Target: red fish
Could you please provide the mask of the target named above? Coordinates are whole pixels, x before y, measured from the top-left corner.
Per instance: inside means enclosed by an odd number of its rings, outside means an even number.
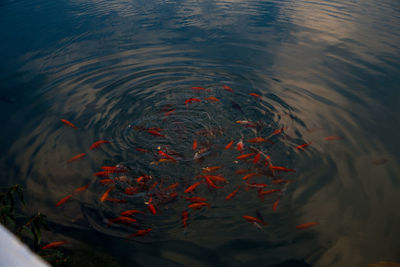
[[[198,140],[194,139],[192,147],[193,152],[194,151],[197,149],[198,143],[197,145],[197,141]]]
[[[132,187],[126,187],[124,193],[128,195],[132,195],[138,193],[139,189],[135,187],[131,186]]]
[[[276,135],[282,133],[284,130],[284,128],[279,128],[281,129],[277,129],[273,131],[273,134]]]
[[[234,197],[237,193],[240,188],[240,186],[238,186],[237,189],[236,189],[228,195],[227,195],[225,199],[228,200]]]
[[[239,160],[240,160],[248,158],[255,155],[255,153],[247,153],[249,154],[245,154],[235,157]]]
[[[230,149],[232,146],[234,142],[234,140],[232,140],[225,146],[225,150]]]
[[[147,132],[152,135],[154,136],[161,137],[165,138],[166,136],[160,133],[158,132],[160,131],[152,130],[148,130]]]
[[[309,143],[305,143],[301,145],[296,146],[296,149],[301,150],[305,150],[303,149],[311,144],[311,142]]]
[[[138,220],[129,217],[123,216],[119,216],[119,217],[112,219],[110,219],[108,220],[110,224],[113,223],[127,224],[128,225],[134,223],[138,222],[136,221]]]
[[[121,216],[131,216],[135,214],[142,214],[145,212],[137,210],[133,209],[134,210],[128,210],[120,213]]]
[[[198,186],[202,183],[201,182],[197,182],[187,188],[184,192],[185,193],[189,193],[195,190],[197,186]]]
[[[247,141],[247,142],[252,143],[260,143],[267,142],[271,142],[270,140],[262,137],[254,137],[256,138],[252,138],[248,140]]]
[[[174,158],[171,156],[167,154],[161,150],[160,151],[159,149],[158,154],[167,159],[169,159],[175,162],[176,162],[175,158]]]
[[[170,185],[169,186],[164,189],[166,190],[171,190],[176,189],[179,185],[178,181],[177,183]]]
[[[345,139],[341,136],[328,136],[324,138],[325,140],[330,141],[336,140],[340,140]]]
[[[237,143],[237,150],[240,152],[243,150],[244,146],[242,139]]]
[[[224,188],[222,187],[216,186],[211,179],[210,176],[202,176],[204,177],[207,184],[207,185],[217,189]]]
[[[107,172],[112,173],[127,173],[128,171],[128,170],[122,167],[118,166],[102,166],[101,169]]]
[[[101,177],[105,177],[103,178],[108,177],[109,177],[110,173],[107,171],[102,171],[94,173],[94,176]]]
[[[272,184],[278,184],[289,183],[290,181],[291,180],[281,179],[275,179],[277,180],[272,180]]]
[[[55,241],[57,242],[53,242],[46,245],[41,248],[43,250],[57,247],[63,245],[67,243],[67,241]]]
[[[260,188],[258,194],[259,192],[259,195],[260,199],[264,200],[264,195],[267,195],[272,194],[277,192],[281,192],[281,190],[279,189],[273,189],[265,191],[262,191]]]
[[[258,173],[251,173],[246,175],[241,179],[246,180],[247,180],[255,176],[261,175]]]
[[[220,100],[216,98],[217,97],[211,96],[204,99],[212,102],[217,102]]]
[[[149,211],[154,215],[156,214],[156,209],[152,202],[152,198],[151,196],[148,203],[148,207],[147,205]]]
[[[182,218],[183,227],[186,228],[188,224],[187,223],[188,218],[189,214],[186,210],[184,211],[183,211],[181,216]]]
[[[274,171],[278,171],[289,172],[297,172],[293,169],[290,169],[285,167],[279,166],[270,166],[269,168]]]
[[[306,229],[316,225],[321,224],[318,222],[310,222],[302,224],[296,226],[296,229]]]
[[[238,174],[243,174],[247,173],[251,171],[250,169],[238,169],[240,170],[236,170],[235,173]]]
[[[220,175],[207,175],[203,177],[208,177],[210,179],[214,181],[227,182],[226,178]]]
[[[208,199],[201,197],[183,197],[188,201],[193,203],[200,202],[204,202]]]
[[[252,216],[248,216],[246,215],[241,217],[245,218],[244,219],[250,222],[255,222],[265,225],[265,222],[258,218]]]
[[[213,166],[211,167],[206,167],[202,168],[202,171],[205,172],[212,172],[214,171],[222,168],[222,166]]]
[[[101,197],[100,200],[102,202],[103,202],[107,199],[109,194],[114,188],[114,186],[113,186],[109,188],[108,188]]]
[[[66,162],[69,163],[70,163],[77,160],[81,159],[86,156],[86,153],[83,153],[79,154],[73,157]]]
[[[189,104],[187,103],[197,102],[201,102],[201,99],[195,98],[190,98],[185,101],[185,105]]]
[[[61,119],[61,122],[70,127],[74,129],[78,129],[79,128],[74,125],[74,124],[67,120],[63,119]]]
[[[100,145],[111,143],[110,141],[106,140],[100,140],[95,142],[90,146],[90,150],[92,150],[96,148],[100,147]]]
[[[164,117],[167,117],[172,114],[175,113],[175,109],[173,109],[164,113]]]
[[[250,93],[249,95],[257,98],[261,98],[261,95],[254,93]]]
[[[257,189],[263,188],[268,186],[267,184],[259,183],[252,183],[250,184],[246,182],[247,187],[250,188],[259,188]]]
[[[136,148],[136,151],[141,152],[145,152],[143,153],[150,152],[146,149],[140,148]]]
[[[198,202],[191,204],[187,207],[194,209],[200,209],[202,207],[206,206],[210,207],[210,204],[205,202]]]
[[[226,85],[223,85],[223,89],[230,92],[234,93],[233,89],[230,87]]]
[[[277,208],[279,203],[279,199],[277,199],[274,203],[272,207],[273,211],[276,211]]]
[[[102,184],[105,185],[113,184],[114,182],[114,180],[112,179],[107,178],[109,179],[103,179],[98,181]]]
[[[128,235],[128,238],[134,237],[147,235],[151,230],[152,232],[152,228],[147,228],[149,229],[143,229],[139,230],[135,233],[130,235]]]
[[[256,164],[259,162],[261,154],[261,152],[258,152],[254,158],[253,163]]]
[[[88,183],[87,185],[85,185],[76,189],[75,188],[75,193],[79,193],[84,191],[88,189],[89,185]]]
[[[69,195],[68,195],[60,200],[56,205],[56,207],[57,207],[63,204],[70,199],[73,195],[71,194]]]

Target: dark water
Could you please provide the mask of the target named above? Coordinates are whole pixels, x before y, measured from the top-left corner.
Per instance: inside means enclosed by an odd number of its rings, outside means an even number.
[[[49,242],[64,239],[84,242],[113,256],[124,266],[273,266],[286,262],[288,266],[300,266],[305,262],[314,266],[358,266],[383,260],[400,261],[399,163],[400,67],[400,5],[397,0],[371,1],[116,1],[77,0],[65,1],[5,1],[0,1],[0,104],[1,140],[0,173],[2,186],[20,183],[25,187],[31,209],[45,213],[56,228],[45,240]],[[130,197],[127,204],[100,203],[99,198],[105,189],[93,175],[101,165],[123,164],[131,169],[130,178],[150,173],[158,181],[179,182],[178,194],[194,182],[202,167],[220,165],[229,182],[223,189],[198,188],[198,196],[206,196],[212,207],[190,212],[189,227],[183,231],[180,214],[188,205],[181,199],[163,206],[157,215],[146,214],[142,226],[154,229],[149,236],[132,240],[125,239],[136,228],[121,226],[108,227],[106,220],[129,208],[145,209],[146,197]],[[237,151],[223,149],[230,140],[248,139],[256,136],[271,137],[275,142],[253,145],[270,155],[274,164],[295,169],[296,173],[282,173],[282,178],[295,180],[281,188],[283,193],[266,197],[263,203],[254,191],[243,191],[227,202],[224,197],[244,182],[233,170],[252,166],[247,162],[234,163]],[[181,154],[177,164],[151,165],[155,154],[136,152],[137,146],[156,152],[157,146],[167,146]],[[203,145],[212,145],[209,154],[201,164],[193,159],[192,143],[195,138]],[[261,231],[243,219],[243,215],[254,216],[258,209],[269,224]],[[167,138],[154,137],[145,132],[132,130],[129,125],[163,128]],[[58,208],[54,204],[80,186],[90,183],[89,189]],[[204,101],[184,106],[186,98],[216,96],[221,101],[214,103]],[[296,230],[295,225],[311,221],[321,222],[318,226],[305,230]],[[113,143],[89,152],[89,146],[101,138]],[[237,125],[236,120],[247,120],[263,124],[257,129]],[[84,152],[89,154],[84,159],[66,165],[70,157]],[[217,134],[209,136],[195,135],[201,129],[217,129]],[[61,118],[72,121],[79,129],[68,128],[60,122]],[[175,108],[175,113],[163,121],[165,108]],[[192,86],[208,87],[213,92],[194,92]],[[303,152],[294,148],[306,142],[313,142]],[[280,199],[277,212],[271,208],[278,195]],[[253,180],[270,184],[271,176]],[[235,94],[223,90],[223,84],[233,87]],[[340,140],[326,141],[326,136],[341,136]],[[274,135],[273,130],[285,128],[284,134]],[[250,97],[249,93],[261,94],[261,99]],[[115,191],[113,197],[121,197],[122,193]]]

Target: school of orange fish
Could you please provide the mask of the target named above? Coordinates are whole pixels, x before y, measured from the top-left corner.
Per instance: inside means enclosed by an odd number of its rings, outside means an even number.
[[[172,204],[178,201],[185,201],[187,206],[179,215],[182,227],[186,228],[190,227],[191,213],[195,212],[200,209],[212,209],[213,205],[208,201],[206,196],[199,196],[196,191],[199,187],[207,187],[211,191],[226,195],[225,201],[230,201],[241,192],[254,192],[262,202],[266,196],[276,199],[271,208],[276,212],[283,191],[282,187],[294,181],[293,173],[297,171],[289,166],[277,166],[273,164],[273,159],[259,147],[266,143],[274,145],[270,137],[258,136],[250,138],[242,138],[238,140],[232,140],[220,148],[224,150],[237,150],[237,156],[232,159],[235,163],[243,162],[249,166],[245,169],[235,169],[235,177],[224,177],[224,166],[204,166],[200,172],[188,182],[182,183],[178,182],[172,183],[144,173],[137,177],[133,177],[130,169],[123,165],[107,166],[100,166],[101,171],[95,172],[96,179],[93,183],[98,183],[106,187],[97,200],[101,202],[130,205],[125,197],[139,194],[143,196],[147,210],[133,209],[129,206],[117,217],[108,219],[108,226],[119,224],[132,227],[132,232],[126,238],[134,238],[147,235],[154,229],[143,226],[145,216],[157,216],[166,204]],[[158,166],[160,164],[179,164],[180,155],[169,146],[164,145],[151,149],[137,147],[136,151],[142,153],[150,153],[155,157],[149,164]],[[190,148],[198,164],[203,164],[202,160],[210,149],[210,143],[202,143],[195,137]],[[162,129],[155,127],[145,127],[141,125],[131,125],[128,127],[135,131],[146,132],[153,138],[167,138]],[[267,223],[257,209],[253,214],[241,214],[242,218],[261,230]],[[82,193],[89,188],[89,184],[79,187],[56,203],[56,207],[64,205],[74,196]],[[184,104],[187,109],[199,102],[206,101],[213,103],[220,101],[214,96],[209,96],[202,99],[194,97],[186,99]],[[195,132],[197,136],[213,135],[214,137],[222,134],[219,129],[205,129]],[[234,123],[241,127],[248,127],[256,129],[262,126],[258,123],[245,120],[239,120]],[[107,140],[99,140],[90,145],[89,150],[99,149],[112,142]],[[164,121],[176,110],[171,104],[162,110]],[[305,229],[318,225],[320,222],[310,221],[296,226],[297,229]],[[69,165],[76,161],[85,159],[86,153],[81,153],[65,161]],[[65,241],[56,241],[45,246],[41,249],[55,248],[66,243]],[[307,142],[293,147],[297,150],[303,151],[313,143]],[[224,185],[232,183],[239,184],[232,192],[224,190]],[[76,130],[78,127],[66,119],[60,119],[63,124]],[[286,128],[280,128],[272,131],[272,136],[285,134]],[[200,87],[192,87],[191,90],[212,93],[211,89]],[[326,141],[342,140],[342,136],[325,136]],[[224,84],[222,89],[234,94],[234,89]],[[262,96],[256,93],[250,93],[249,96],[262,100]],[[291,179],[284,179],[281,175],[287,175]],[[240,108],[237,104],[233,102],[233,107]],[[136,217],[140,215],[141,221]]]

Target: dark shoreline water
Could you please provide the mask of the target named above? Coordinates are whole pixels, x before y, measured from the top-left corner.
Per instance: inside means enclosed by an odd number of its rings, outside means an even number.
[[[273,266],[291,259],[317,266],[359,266],[383,260],[399,261],[399,189],[400,55],[400,5],[395,1],[161,1],[75,1],[3,1],[0,5],[0,105],[1,139],[0,174],[2,187],[18,183],[23,185],[32,208],[46,214],[57,229],[53,235],[46,236],[48,242],[64,237],[81,241],[113,255],[122,265],[213,266]],[[133,241],[125,238],[131,229],[124,227],[107,227],[106,219],[133,205],[144,208],[143,199],[133,197],[127,205],[104,204],[97,201],[105,189],[93,175],[102,165],[122,164],[130,167],[132,176],[150,172],[154,177],[168,177],[169,183],[191,184],[203,166],[222,165],[229,182],[222,192],[201,188],[198,193],[207,196],[213,208],[192,212],[189,228],[183,231],[180,212],[188,206],[182,200],[169,204],[160,214],[146,218],[146,224],[154,230],[148,237]],[[238,152],[223,150],[230,140],[248,139],[259,135],[274,138],[274,144],[255,145],[272,156],[274,164],[296,169],[296,173],[281,176],[296,181],[285,186],[276,213],[270,209],[276,198],[266,198],[262,203],[256,195],[241,192],[229,202],[223,199],[243,181],[233,170],[247,167],[246,163],[233,163]],[[154,151],[157,147],[168,145],[183,155],[178,165],[150,165],[154,155],[138,153],[135,149],[141,147]],[[195,137],[204,144],[213,143],[211,151],[202,164],[193,159],[192,142]],[[253,214],[258,208],[269,224],[263,232],[242,219],[242,215]],[[164,128],[168,138],[157,138],[146,133],[129,129],[129,125]],[[55,203],[78,187],[88,183],[89,189],[61,207],[55,207]],[[183,102],[190,97],[204,98],[216,96],[221,101],[194,103],[188,108]],[[90,152],[90,144],[99,139],[111,140],[112,144]],[[307,221],[318,221],[321,225],[297,232],[294,226]],[[236,120],[249,120],[264,125],[256,129],[237,125]],[[201,129],[219,129],[223,133],[209,136],[195,135]],[[84,152],[88,154],[84,160],[66,164],[71,157]],[[177,112],[163,121],[164,107],[173,107]],[[60,122],[62,118],[72,121],[79,129],[68,128]],[[208,87],[212,92],[194,92],[192,86]],[[310,146],[301,152],[294,147],[309,142]],[[273,130],[285,128],[285,135],[275,136]],[[326,141],[326,136],[341,136],[342,140]],[[223,84],[232,87],[234,94],[223,89]],[[261,99],[250,97],[250,93],[261,94]]]

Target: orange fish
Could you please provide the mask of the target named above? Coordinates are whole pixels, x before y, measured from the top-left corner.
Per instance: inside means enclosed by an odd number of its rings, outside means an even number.
[[[173,109],[164,113],[164,117],[167,117],[172,114],[175,113],[175,109]]]
[[[74,124],[67,120],[63,119],[61,119],[61,122],[68,126],[73,128],[74,129],[78,129]]]
[[[261,95],[254,93],[250,93],[249,95],[257,98],[261,98]]]
[[[217,97],[211,96],[204,99],[212,102],[216,102],[220,100],[216,98]]]
[[[223,85],[223,89],[230,92],[234,93],[233,89],[230,87],[226,85]]]
[[[296,226],[296,229],[306,229],[316,225],[321,224],[318,222],[310,222],[302,224]]]
[[[252,183],[250,184],[246,182],[247,187],[250,188],[263,188],[269,185],[266,184],[260,183]]]
[[[228,200],[234,197],[240,188],[240,186],[238,186],[237,189],[236,189],[228,195],[226,196],[226,200]]]
[[[279,166],[270,166],[269,168],[274,171],[278,171],[289,172],[297,172],[293,169],[290,169],[285,167]]]
[[[215,181],[226,182],[227,182],[226,178],[220,175],[207,175],[208,178]]]
[[[192,147],[193,152],[194,151],[197,149],[198,143],[197,145],[197,141],[198,140],[194,139]]]
[[[345,139],[341,136],[328,136],[324,138],[325,140],[330,141],[336,140],[340,140]]]
[[[188,201],[193,203],[200,202],[205,202],[206,200],[206,198],[200,197],[183,197]]]
[[[143,236],[148,234],[151,230],[152,232],[152,228],[147,228],[149,229],[143,229],[139,230],[135,233],[130,235],[128,235],[128,238],[139,236]]]
[[[247,180],[255,176],[261,175],[258,173],[251,173],[246,175],[241,179],[246,180]]]
[[[250,169],[238,169],[240,170],[236,170],[235,173],[238,174],[243,174],[247,173],[251,171]]]
[[[56,205],[56,207],[57,207],[63,204],[70,199],[73,195],[71,194],[67,196],[60,200]]]
[[[104,202],[107,198],[109,194],[114,188],[114,186],[113,186],[109,188],[108,188],[101,197],[100,200],[102,202]]]
[[[222,166],[214,166],[210,167],[206,167],[202,168],[202,171],[205,172],[211,172],[222,168]]]
[[[247,153],[249,154],[245,154],[235,157],[240,160],[248,158],[255,155],[255,153]]]
[[[141,211],[133,209],[134,210],[128,210],[120,213],[121,216],[131,216],[135,214],[140,214],[138,213],[142,214],[145,212]]]
[[[305,143],[301,145],[296,146],[296,149],[301,150],[305,150],[303,149],[311,144],[311,142],[309,143]]]
[[[83,153],[79,154],[73,157],[66,162],[69,163],[70,163],[79,159],[81,159],[86,156],[86,153]]]
[[[108,179],[110,178],[106,179],[99,180],[100,183],[104,185],[108,185],[114,183],[114,180],[112,179]]]
[[[277,129],[273,131],[273,134],[277,135],[278,134],[282,133],[284,130],[284,128],[280,128],[282,129]]]
[[[188,224],[187,223],[189,213],[185,210],[184,212],[183,210],[181,217],[182,215],[182,219],[183,227],[186,228]]]
[[[102,166],[101,169],[108,172],[113,173],[124,173],[128,172],[128,170],[123,168],[124,167],[116,166]]]
[[[262,137],[254,137],[256,138],[252,138],[248,140],[247,141],[247,142],[252,143],[258,143],[267,142],[271,142],[270,140]]]
[[[57,247],[63,245],[67,243],[67,241],[55,241],[57,242],[53,242],[46,245],[41,248],[43,250],[52,248]]]
[[[265,222],[261,220],[258,218],[252,216],[248,216],[246,215],[241,217],[245,218],[244,219],[250,222],[255,222],[265,225]]]
[[[184,192],[185,193],[189,193],[195,190],[197,186],[198,186],[202,183],[201,182],[197,182],[187,188]]]
[[[256,164],[259,162],[261,154],[261,152],[258,152],[254,158],[253,163]]]
[[[88,183],[87,185],[85,185],[76,189],[75,188],[75,193],[83,192],[84,191],[88,189],[89,185]]]
[[[237,143],[237,150],[240,152],[243,150],[244,146],[242,139]]]
[[[274,203],[272,208],[274,212],[275,211],[276,211],[277,208],[279,203],[279,199],[277,199]]]
[[[106,140],[100,140],[95,142],[90,146],[90,150],[92,150],[99,147],[101,145],[111,143],[110,141]]]
[[[234,142],[233,140],[231,141],[225,146],[225,150],[230,149],[232,146]]]
[[[201,99],[195,98],[190,98],[185,101],[185,105],[186,105],[193,102],[201,102]]]
[[[206,206],[210,207],[210,204],[205,202],[198,202],[191,204],[187,207],[194,209],[200,209],[202,207]]]

